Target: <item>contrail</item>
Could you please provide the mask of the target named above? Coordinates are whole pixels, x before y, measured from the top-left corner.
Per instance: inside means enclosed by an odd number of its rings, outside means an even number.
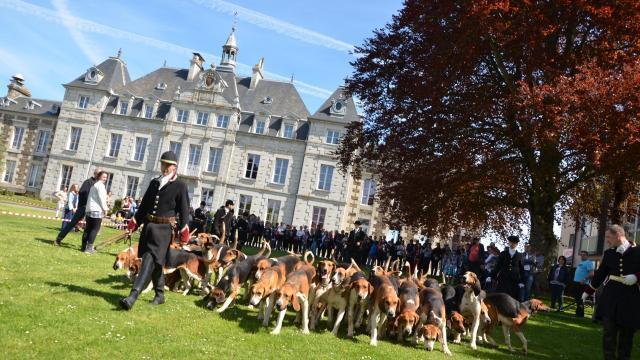
[[[99,63],[102,61],[102,57],[97,54],[95,50],[95,46],[91,44],[85,37],[82,32],[71,25],[73,21],[73,17],[68,9],[66,2],[63,0],[53,0],[52,3],[64,25],[69,32],[73,40],[94,65]]]
[[[237,18],[262,28],[268,29],[300,41],[344,52],[350,52],[354,49],[354,45],[344,42],[323,34],[289,23],[257,11],[246,8],[226,1],[218,0],[191,0],[194,2],[217,11],[233,15],[237,14]]]
[[[6,8],[33,16],[64,26],[68,29],[72,28],[83,33],[94,33],[118,39],[123,39],[153,47],[159,49],[177,53],[190,55],[194,52],[199,52],[208,58],[212,58],[217,62],[221,59],[217,56],[161,40],[116,28],[73,16],[62,16],[57,12],[43,7],[19,0],[0,0],[0,7]],[[325,99],[333,93],[331,91],[300,81],[294,81],[294,84],[300,92],[318,98]],[[252,70],[252,66],[240,63],[237,63],[238,73],[245,75],[251,75]],[[283,75],[271,73],[266,73],[275,79],[280,80],[290,79]]]

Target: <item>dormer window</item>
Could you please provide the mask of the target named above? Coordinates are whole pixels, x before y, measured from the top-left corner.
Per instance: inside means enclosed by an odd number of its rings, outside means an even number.
[[[96,67],[91,67],[93,68],[88,69],[85,75],[84,83],[95,85],[97,84],[101,81],[104,76],[104,75],[101,70]]]
[[[285,123],[283,127],[282,136],[282,137],[290,139],[293,139],[294,135],[294,125],[289,123]]]
[[[120,115],[127,115],[128,109],[128,101],[120,101],[119,104],[120,107],[119,112]]]
[[[166,89],[167,88],[167,84],[165,83],[158,83],[155,88],[156,90],[160,90],[162,91]]]
[[[342,116],[344,115],[346,111],[346,107],[344,101],[340,99],[332,99],[332,105],[330,109],[331,116],[332,115],[337,115]]]
[[[42,105],[32,100],[31,100],[26,103],[24,108],[28,110],[34,110],[37,106],[39,109]]]
[[[262,120],[257,120],[255,126],[254,132],[257,134],[264,134],[265,129],[266,125],[266,121]]]
[[[144,115],[145,118],[149,119],[153,118],[153,105],[151,104],[145,104],[145,108]]]
[[[268,96],[266,97],[262,100],[263,105],[264,104],[271,104],[273,103],[273,99],[271,97]]]

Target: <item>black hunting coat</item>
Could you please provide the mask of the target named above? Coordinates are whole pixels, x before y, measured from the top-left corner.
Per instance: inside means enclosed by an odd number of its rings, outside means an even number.
[[[595,315],[597,319],[608,318],[614,320],[618,325],[635,329],[640,329],[640,288],[638,284],[631,286],[625,285],[619,282],[607,279],[609,275],[615,275],[619,276],[640,273],[640,248],[636,246],[628,248],[623,254],[618,253],[615,248],[608,249],[604,252],[601,264],[595,272],[591,282],[591,286],[596,289],[603,284],[604,288],[601,294],[597,300],[597,305]]]
[[[520,289],[518,284],[523,282],[524,276],[523,254],[516,251],[513,256],[510,255],[508,247],[500,253],[496,264],[491,276],[497,283],[496,292],[500,292],[507,293],[515,299],[520,299]]]
[[[152,180],[144,195],[135,217],[136,223],[144,225],[140,239],[138,253],[141,258],[147,251],[153,255],[155,263],[159,265],[164,265],[166,260],[167,253],[172,237],[173,231],[179,231],[186,226],[188,229],[189,213],[189,202],[187,185],[175,177],[162,188],[160,188],[160,182],[161,176]],[[158,224],[149,221],[148,215],[160,217],[176,217],[175,230],[168,224]]]

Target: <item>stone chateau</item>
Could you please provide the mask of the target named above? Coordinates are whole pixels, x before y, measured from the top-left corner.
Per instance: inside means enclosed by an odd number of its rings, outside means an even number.
[[[6,96],[0,99],[0,187],[19,192],[33,193],[43,198],[51,198],[56,190],[83,182],[97,165],[109,172],[108,189],[115,199],[129,195],[139,199],[152,178],[159,175],[159,156],[171,148],[179,157],[178,173],[188,185],[192,206],[197,207],[202,199],[211,207],[218,207],[227,199],[233,199],[240,212],[248,211],[268,221],[311,226],[321,224],[327,229],[350,230],[355,220],[361,220],[373,235],[384,235],[387,229],[379,222],[374,199],[376,184],[370,174],[357,181],[338,172],[334,152],[347,125],[360,119],[352,98],[345,95],[341,86],[313,114],[309,113],[293,83],[264,79],[262,58],[253,68],[251,77],[241,77],[235,72],[238,47],[234,29],[222,49],[220,65],[207,64],[200,54],[194,53],[187,68],[161,67],[135,80],[131,79],[125,62],[119,54],[91,67],[66,85],[62,102],[32,98],[22,74],[12,76]]]

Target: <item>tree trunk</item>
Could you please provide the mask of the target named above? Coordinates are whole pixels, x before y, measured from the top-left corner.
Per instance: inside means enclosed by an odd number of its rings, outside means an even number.
[[[623,220],[624,212],[622,208],[626,199],[628,194],[625,190],[625,177],[621,174],[620,176],[616,176],[613,180],[613,199],[610,212],[611,216],[611,223],[621,225],[623,224]]]
[[[604,186],[601,197],[600,208],[600,213],[598,219],[598,234],[596,254],[602,254],[604,249],[604,245],[606,229],[608,225],[609,196],[606,186]]]
[[[553,231],[555,218],[555,203],[544,198],[545,201],[540,201],[534,202],[533,206],[530,206],[529,211],[531,221],[530,236],[530,244],[533,249],[543,254],[545,258],[545,262],[543,268],[545,273],[555,259],[557,250],[557,240]]]

